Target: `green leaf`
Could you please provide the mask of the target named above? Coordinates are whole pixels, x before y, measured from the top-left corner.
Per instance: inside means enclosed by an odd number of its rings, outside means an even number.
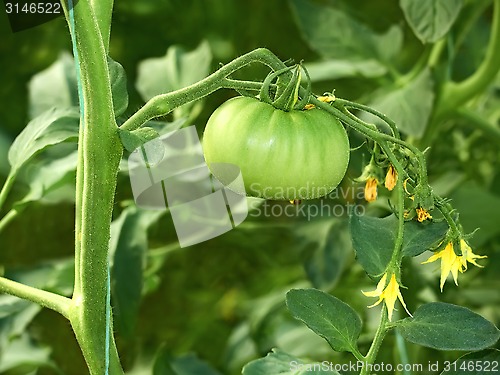
[[[332,288],[338,280],[351,251],[351,246],[349,234],[345,227],[345,221],[328,218],[327,220],[317,220],[302,224],[293,230],[293,235],[297,237],[297,245],[300,249],[304,262],[304,266],[309,279],[315,288],[328,290]]]
[[[48,110],[54,107],[66,108],[67,107],[79,107],[78,94],[74,60],[70,53],[66,52],[62,52],[56,61],[46,69],[38,73],[32,77],[28,85],[29,95],[29,108],[30,118],[36,118]]]
[[[16,138],[11,146],[8,156],[13,173],[15,173],[28,161],[39,152],[49,146],[70,140],[76,140],[78,136],[79,115],[77,111],[73,109],[50,109],[31,121]]]
[[[398,220],[394,214],[383,218],[357,215],[353,215],[350,220],[352,242],[359,262],[370,277],[380,276],[385,270],[393,252],[395,243],[398,226]],[[414,221],[404,222],[404,231],[402,252],[403,256],[409,256],[413,257],[433,248],[443,239],[448,229],[448,225],[444,222],[437,222],[419,223]]]
[[[326,339],[332,348],[337,351],[347,351],[352,352],[358,349],[356,342],[361,331],[361,321],[359,316],[349,305],[338,299],[322,291],[315,289],[292,289],[287,293],[286,298],[287,307],[292,315],[297,319],[302,321],[313,331],[320,336]]]
[[[152,128],[148,127],[143,127],[132,131],[123,130],[119,129],[119,133],[122,143],[124,147],[127,151],[132,152],[149,141],[159,137],[158,132]]]
[[[364,215],[351,215],[350,222],[352,243],[355,251],[357,259],[367,274],[373,277],[381,275],[385,270],[393,252],[395,239],[395,233],[397,226],[397,218],[393,215],[382,218],[372,217]]]
[[[475,351],[487,348],[495,344],[500,339],[500,331],[490,322],[481,316],[464,307],[454,305],[440,302],[435,302],[422,305],[415,312],[413,318],[407,318],[401,321],[396,322],[398,330],[405,339],[413,343],[432,348],[442,350],[470,350]]]
[[[172,360],[172,356],[168,351],[163,348],[162,347],[157,354],[153,365],[153,369],[152,374],[155,375],[178,375],[173,369],[171,365]]]
[[[68,52],[63,52],[55,62],[46,69],[33,76],[29,83],[30,118],[34,118],[54,107],[63,108],[78,107],[79,105],[75,65],[73,57]],[[126,77],[125,71],[121,65],[108,56],[108,64],[112,90],[113,101],[115,116],[121,115],[126,109],[128,105],[128,97]]]
[[[0,295],[0,320],[8,316],[18,312],[26,307],[29,302],[13,296],[5,294],[6,295]]]
[[[454,208],[460,213],[460,221],[466,232],[471,232],[478,228],[480,229],[472,236],[471,243],[476,246],[480,246],[500,233],[500,227],[498,224],[500,221],[500,198],[484,188],[473,183],[466,183],[459,187],[456,191],[451,194],[450,198],[452,199]]]
[[[69,185],[74,189],[77,160],[77,152],[73,152],[65,157],[58,159],[45,161],[31,165],[27,170],[27,176],[22,180],[29,185],[29,193],[20,201],[15,203],[16,208],[21,208],[28,203],[41,200],[48,197],[50,203],[54,204],[63,201],[68,197],[60,193],[60,188]],[[74,199],[74,190],[71,198]]]
[[[434,43],[446,34],[452,26],[458,15],[463,4],[463,0],[400,0],[400,5],[407,21],[416,36],[424,43]]]
[[[41,306],[29,302],[9,295],[0,295],[0,366],[2,356],[5,350],[10,344],[12,340],[22,335],[34,318],[41,310]]]
[[[376,34],[365,25],[355,20],[345,13],[334,7],[314,3],[308,0],[291,0],[292,9],[305,40],[317,53],[326,58],[354,61],[364,61],[377,60],[382,66],[398,54],[402,45],[402,32],[399,27],[393,26],[383,35]]]
[[[50,360],[50,348],[40,346],[32,343],[28,335],[25,332],[22,336],[12,340],[2,352],[0,358],[0,372],[3,373],[10,370],[22,369],[21,371],[25,374],[37,369],[42,366],[54,367],[54,364]]]
[[[256,357],[258,352],[253,338],[249,322],[244,321],[236,326],[227,341],[227,344],[225,349],[224,358],[225,367],[228,373],[239,373],[243,365],[250,361],[252,359]]]
[[[205,362],[201,360],[194,354],[188,354],[178,357],[173,357],[165,348],[161,348],[155,359],[153,375],[220,375],[220,373],[212,368]]]
[[[157,95],[163,94],[183,88],[201,80],[209,74],[212,57],[211,51],[208,42],[203,41],[196,49],[190,52],[186,52],[182,47],[176,45],[169,47],[165,56],[158,58],[152,58],[144,60],[139,63],[136,87],[144,100],[148,100]],[[175,120],[186,117],[194,118],[201,109],[201,101],[186,104],[174,110],[173,112]]]
[[[329,364],[321,363],[307,363],[284,352],[273,349],[267,356],[253,361],[244,366],[242,373],[244,375],[286,375],[327,374],[338,375],[339,373],[330,368]]]
[[[402,252],[404,256],[415,257],[426,251],[431,249],[436,246],[441,242],[449,228],[447,223],[445,221],[439,222],[434,222],[420,223],[416,221],[408,221],[410,222],[405,222],[404,227],[403,248]]]
[[[177,358],[173,361],[172,366],[174,370],[177,375],[220,375],[220,373],[214,369],[205,362],[199,359],[196,355],[192,354],[188,354]]]
[[[26,269],[9,269],[7,276],[8,278],[27,285],[67,296],[70,296],[73,291],[74,273],[74,258],[69,258],[67,259],[59,259],[54,261],[38,264],[32,268]]]
[[[380,61],[387,63],[390,65],[394,59],[398,57],[402,49],[403,43],[403,32],[400,26],[396,25],[392,25],[384,34],[378,35],[374,34],[373,38],[375,38],[375,47]]]
[[[470,353],[461,357],[456,361],[448,365],[448,368],[441,372],[441,375],[481,375],[497,373],[500,371],[500,350],[494,349],[489,349],[478,352]]]
[[[127,80],[125,71],[122,65],[112,59],[108,55],[108,66],[110,77],[111,84],[113,105],[115,117],[119,116],[125,112],[128,106],[128,101]]]
[[[369,105],[371,107],[383,113],[394,121],[398,127],[403,133],[419,138],[423,135],[428,124],[434,101],[433,80],[429,69],[425,69],[415,78],[410,82],[401,87],[375,98]],[[360,118],[377,123],[380,121],[371,115],[363,113]]]
[[[137,316],[141,301],[143,281],[143,270],[145,253],[148,247],[147,229],[164,211],[153,211],[139,210],[134,206],[130,206],[122,212],[119,218],[112,223],[111,231],[110,250],[112,257],[112,273],[111,282],[112,302],[114,309],[116,326],[124,337],[130,338],[134,333]]]
[[[284,319],[280,320],[276,319],[276,323],[272,327],[274,345],[284,351],[299,358],[307,358],[311,356],[311,348],[314,348],[314,358],[328,358],[331,354],[331,348],[327,341],[325,340],[299,321],[295,320]]]
[[[310,76],[311,82],[315,82],[327,80],[333,80],[341,78],[355,77],[359,76],[367,78],[372,78],[381,76],[387,73],[387,69],[374,59],[357,61],[353,61],[346,59],[332,59],[316,62],[306,63],[305,66]]]
[[[1,129],[3,125],[0,125],[0,176],[7,176],[9,172],[10,166],[8,160],[8,151],[12,141],[8,135]]]

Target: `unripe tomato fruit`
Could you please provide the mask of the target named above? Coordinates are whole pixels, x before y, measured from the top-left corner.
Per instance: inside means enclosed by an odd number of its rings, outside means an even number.
[[[225,102],[211,115],[206,126],[203,137],[203,149],[206,162],[214,176],[224,184],[230,183],[223,169],[218,168],[219,163],[233,164],[240,168],[247,195],[278,200],[312,199],[326,195],[338,185],[345,175],[349,160],[349,141],[345,130],[341,123],[331,114],[318,108],[306,110],[294,110],[285,112],[255,98],[247,97],[236,97]]]

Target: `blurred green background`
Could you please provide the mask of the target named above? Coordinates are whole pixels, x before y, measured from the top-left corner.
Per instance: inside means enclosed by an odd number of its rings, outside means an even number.
[[[246,362],[265,355],[274,346],[304,358],[345,362],[350,356],[329,351],[327,344],[292,319],[284,308],[284,293],[293,286],[314,286],[328,291],[352,305],[364,319],[364,332],[361,341],[362,352],[368,348],[378,317],[378,310],[365,308],[371,302],[359,291],[373,289],[373,283],[356,262],[350,241],[347,216],[345,211],[341,217],[319,217],[309,221],[301,217],[251,217],[236,229],[220,237],[186,249],[178,249],[171,218],[165,214],[148,227],[122,229],[141,236],[139,231],[149,231],[148,251],[137,261],[144,263],[142,301],[131,319],[115,305],[116,335],[125,368],[140,375],[159,352],[175,357],[193,353],[221,373],[238,374]],[[127,75],[129,106],[123,118],[137,110],[144,102],[136,86],[139,63],[146,59],[164,56],[169,46],[178,45],[189,51],[207,40],[212,56],[209,74],[219,65],[258,47],[266,47],[282,59],[308,62],[341,61],[349,66],[358,64],[363,55],[335,57],[335,51],[320,51],[306,38],[308,26],[298,22],[302,2],[251,0],[245,1],[223,0],[120,0],[115,3],[109,56],[123,65]],[[428,159],[431,183],[437,191],[452,198],[467,231],[481,228],[472,242],[476,253],[488,255],[485,269],[472,269],[460,277],[460,288],[448,282],[443,293],[439,294],[436,268],[419,266],[420,259],[408,262],[404,275],[405,299],[411,311],[423,301],[440,300],[469,307],[499,325],[500,321],[500,281],[497,270],[500,265],[500,204],[499,141],[461,119],[448,118],[430,143],[410,134],[409,140],[420,146],[429,146]],[[55,193],[65,197],[31,203],[0,235],[0,266],[20,280],[68,293],[71,286],[71,257],[73,253],[74,207],[67,187]],[[30,119],[29,83],[33,76],[52,65],[64,51],[71,52],[68,28],[63,18],[25,31],[12,34],[5,13],[0,13],[0,182],[8,172],[7,152],[9,145]],[[0,315],[0,333],[6,335],[0,342],[0,359],[13,335],[23,333],[12,329],[15,324],[26,328],[29,343],[19,348],[29,348],[41,356],[38,362],[20,358],[10,368],[4,364],[5,374],[52,373],[85,374],[87,370],[68,322],[50,310],[28,313],[24,304],[14,319]],[[389,67],[404,75],[428,49],[413,35],[396,0],[370,1],[324,0],[313,3],[340,10],[376,35],[386,33],[393,24],[402,32],[401,48],[390,57]],[[469,75],[483,58],[490,27],[491,11],[488,1],[466,1],[449,37],[453,40],[468,28],[459,49],[445,51],[434,73],[434,92],[448,78],[461,79]],[[342,74],[329,73],[313,80],[313,91],[319,94],[335,89],[337,97],[368,103],[397,87],[397,78],[389,73],[358,72]],[[412,362],[455,360],[460,353],[436,351],[409,345],[404,350],[392,334],[381,352],[379,362],[397,362],[402,352],[408,351]],[[498,128],[500,81],[497,77],[489,88],[472,103],[471,107]],[[202,110],[191,119],[200,131],[215,108],[236,93],[227,90],[215,93],[205,100]],[[363,148],[353,152],[350,168],[341,188],[360,193],[361,186],[353,182],[369,156]],[[126,173],[120,175],[115,216],[138,215],[130,205],[131,193]],[[368,215],[388,214],[387,191],[381,189],[382,200],[366,208]],[[28,190],[22,175],[9,197],[8,206],[22,198]],[[267,71],[258,67],[252,67],[238,74],[246,79],[263,79]],[[327,201],[329,205],[364,204],[359,194],[351,198],[338,197]],[[350,133],[352,148],[362,144],[363,139]],[[64,145],[54,154],[67,152]],[[312,206],[320,204],[316,201],[303,203]]]

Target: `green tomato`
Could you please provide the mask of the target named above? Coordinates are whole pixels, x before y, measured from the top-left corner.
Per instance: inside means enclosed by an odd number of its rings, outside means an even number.
[[[203,139],[203,149],[206,162],[213,175],[226,186],[235,176],[223,166],[236,165],[240,169],[247,195],[269,199],[280,200],[311,199],[324,196],[337,187],[345,175],[349,160],[350,151],[348,137],[342,124],[331,114],[321,109],[282,111],[255,98],[245,97],[236,97],[222,104],[211,116],[205,128]]]

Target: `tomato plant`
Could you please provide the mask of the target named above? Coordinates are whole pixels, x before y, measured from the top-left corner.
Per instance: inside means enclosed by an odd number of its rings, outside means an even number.
[[[311,199],[323,196],[331,191],[340,183],[347,169],[349,158],[349,144],[347,135],[341,123],[328,112],[316,108],[301,110],[284,111],[251,97],[238,97],[229,100],[213,112],[205,128],[203,140],[204,153],[207,163],[216,177],[226,184],[224,163],[237,165],[241,171],[248,195],[269,199]]]
[[[500,362],[499,335],[500,198],[499,131],[500,0],[409,0],[377,2],[305,0],[236,2],[229,0],[182,5],[175,1],[62,1],[67,25],[56,22],[2,38],[2,78],[0,127],[0,293],[0,373],[89,374],[263,374],[304,373],[366,375],[380,372],[450,374],[465,363],[479,372],[488,362],[493,373]],[[187,194],[198,180],[184,171],[183,159],[162,158],[161,140],[176,135],[194,122],[193,138],[202,138],[207,163],[223,185],[232,180],[216,164],[230,163],[239,166],[250,197],[238,196],[238,204],[246,207],[246,220],[238,219],[230,194],[211,179],[199,153],[191,157],[206,177],[199,190],[221,203],[220,213],[202,199],[186,202],[215,215],[190,217],[177,201],[171,204],[168,191],[171,174],[157,178],[155,163],[166,161],[180,176]],[[145,160],[141,182],[150,183],[168,209],[143,209],[130,186],[129,153]],[[189,236],[209,233],[211,239],[181,250],[176,219],[186,219]],[[216,238],[208,229],[213,222],[230,231]],[[262,14],[279,14],[273,24],[262,26]],[[30,121],[24,129],[15,126],[28,116]],[[58,44],[74,48],[60,55]],[[51,66],[28,80],[28,76],[53,62]],[[151,144],[161,151],[151,156]],[[29,102],[23,95],[28,86]]]

